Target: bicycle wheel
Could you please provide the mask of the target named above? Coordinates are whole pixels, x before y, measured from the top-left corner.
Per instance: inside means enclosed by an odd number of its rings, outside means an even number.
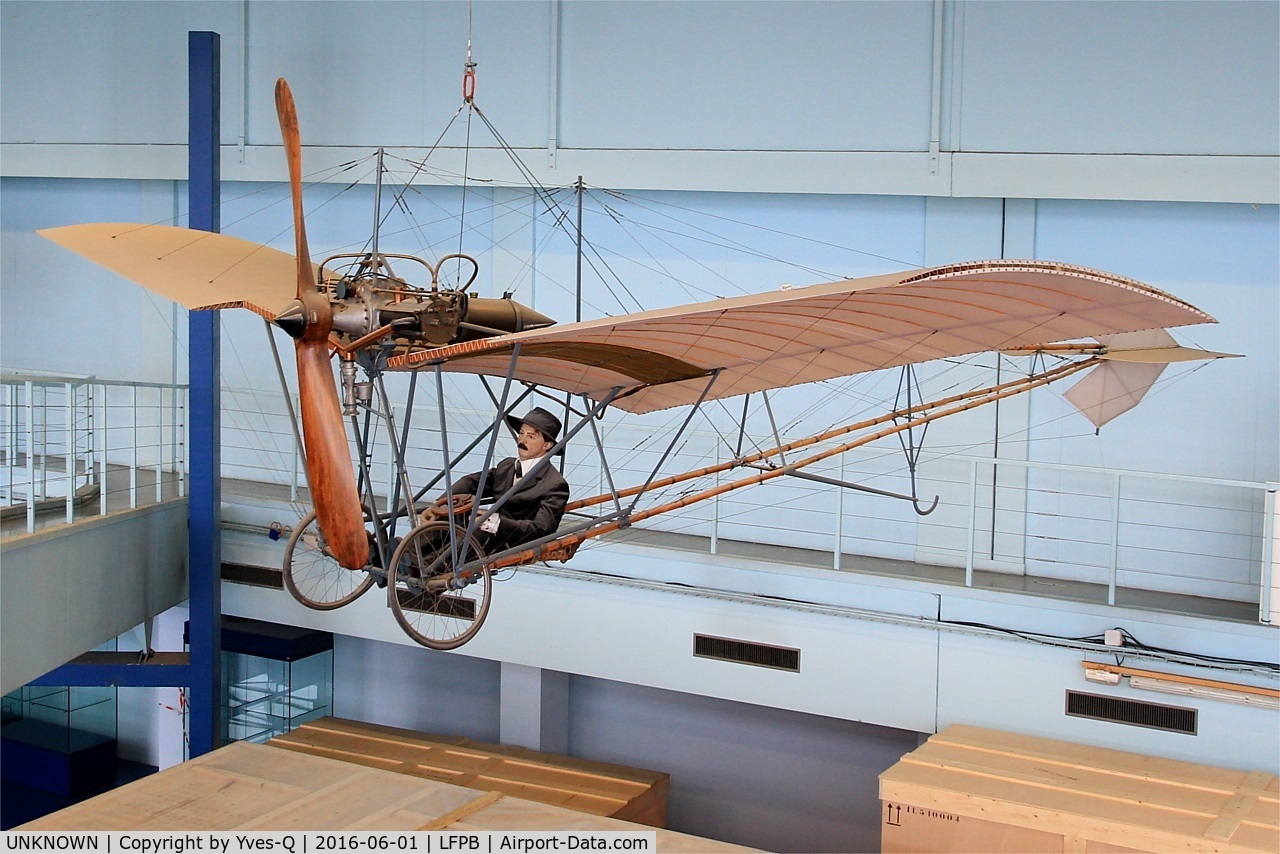
[[[322,534],[316,522],[316,514],[313,510],[297,524],[287,543],[283,563],[283,576],[286,589],[301,603],[316,610],[332,610],[352,602],[369,589],[375,578],[364,570],[350,570],[341,566],[328,551]],[[366,528],[372,524],[370,513],[365,509]]]
[[[388,603],[397,621],[408,635],[417,642],[432,649],[445,650],[457,648],[472,638],[482,625],[489,609],[491,576],[487,565],[468,570],[460,577],[455,577],[450,560],[450,522],[428,522],[414,529],[401,541],[391,561],[394,579],[388,583]],[[474,537],[468,539],[462,527],[452,526],[459,549],[464,552],[464,562],[472,562],[484,556]]]

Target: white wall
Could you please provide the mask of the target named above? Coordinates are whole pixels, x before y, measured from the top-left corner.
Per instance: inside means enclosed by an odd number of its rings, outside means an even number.
[[[0,294],[4,308],[0,323],[0,362],[7,367],[88,374],[105,378],[165,382],[186,382],[186,315],[178,306],[114,276],[104,276],[101,268],[70,253],[47,253],[47,241],[33,233],[49,223],[92,220],[150,222],[168,220],[175,215],[177,191],[172,182],[158,182],[5,180],[0,205],[0,227],[4,236],[0,249]],[[46,330],[62,330],[64,339],[36,344],[36,329],[47,324]]]
[[[672,775],[667,818],[672,829],[774,851],[879,851],[880,817],[877,776],[918,745],[921,738],[913,732],[595,679],[577,678],[570,682],[570,754],[602,761],[657,769]]]
[[[164,769],[186,760],[186,723],[188,710],[185,704],[186,688],[170,687],[157,688],[134,687],[117,689],[117,722],[118,756],[122,759]],[[183,603],[160,614],[152,621],[151,650],[166,651],[182,649],[186,623],[189,617],[189,608]],[[129,651],[147,649],[145,626],[139,626],[117,638],[116,649]]]
[[[6,568],[0,579],[0,621],[3,625],[1,694],[13,691],[69,660],[108,641],[184,599],[186,589],[187,509],[183,502],[171,501],[81,522],[75,535],[66,536],[67,527],[53,526],[29,535],[6,537],[0,545],[0,557]]]
[[[899,729],[930,734],[955,721],[1244,769],[1280,755],[1274,712],[1210,700],[1177,697],[1177,704],[1201,709],[1202,731],[1194,737],[1064,717],[1064,689],[1092,689],[1083,679],[1084,651],[1041,645],[1014,632],[1079,638],[1121,626],[1149,647],[1262,662],[1274,655],[1274,630],[1269,627],[931,583],[923,581],[781,565],[762,560],[702,555],[631,545],[615,545],[581,552],[562,575],[528,568],[497,584],[485,627],[457,655]],[[411,644],[388,613],[384,592],[376,589],[338,612],[310,612],[283,593],[224,583],[224,607],[228,613],[312,627],[391,644]],[[693,657],[694,633],[801,649],[799,674]],[[423,673],[422,679],[377,682],[383,690],[362,701],[392,714],[411,696],[431,705],[436,663],[408,666],[389,654],[384,666],[365,656],[361,664],[385,675],[356,677],[364,688],[370,679],[395,680],[395,673]],[[1227,672],[1145,659],[1135,650],[1124,663],[1249,684],[1274,684],[1260,673]],[[226,545],[230,559],[270,564],[270,551],[238,536]],[[480,708],[473,697],[478,685],[470,681],[461,692],[463,708]],[[958,623],[998,627],[1011,633],[974,632]],[[405,661],[435,659],[437,652],[404,653]]]
[[[5,175],[179,177],[184,174],[186,31],[213,30],[222,34],[224,178],[273,180],[280,170],[271,91],[276,77],[288,76],[299,96],[305,140],[329,147],[332,163],[349,159],[351,146],[430,146],[457,106],[467,37],[480,64],[477,99],[515,147],[523,149],[544,183],[570,183],[579,173],[603,186],[1000,197],[1129,198],[1276,202],[1278,13],[1271,3],[737,2],[485,2],[470,8],[462,2],[59,3],[19,0],[5,4],[3,35],[3,155]],[[478,150],[471,165],[495,166],[502,158]]]
[[[955,4],[960,19],[962,76],[952,125],[959,150],[1058,153],[1276,155],[1280,141],[1276,134],[1277,106],[1269,93],[1277,62],[1275,3],[1258,8],[1247,3],[1183,2],[1130,3],[1114,0],[1107,2],[976,2]]]
[[[921,736],[914,732],[586,676],[568,678],[568,706],[558,725],[568,729],[568,756],[655,770],[671,775],[667,826],[673,830],[778,851],[876,851],[879,843],[877,776],[920,742]],[[497,661],[339,635],[335,637],[335,714],[371,722],[498,744],[501,689]]]
[[[334,637],[334,715],[385,725],[495,743],[499,742],[499,662],[460,656],[339,634]]]

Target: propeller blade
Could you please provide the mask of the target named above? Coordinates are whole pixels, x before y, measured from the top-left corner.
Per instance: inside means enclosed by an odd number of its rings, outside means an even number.
[[[361,569],[368,564],[369,546],[336,385],[330,362],[328,338],[332,325],[332,309],[327,297],[314,287],[302,207],[302,171],[300,134],[294,99],[287,83],[282,77],[276,84],[276,105],[288,164],[295,229],[297,279],[297,300],[275,320],[295,341],[303,439],[305,448],[307,477],[319,529],[336,561],[348,569]]]
[[[302,198],[302,159],[299,123],[291,90],[284,78],[279,78],[276,85],[275,96],[278,117],[287,160],[292,199],[298,276],[297,289],[297,298],[302,299],[304,293],[314,289],[310,274],[311,268],[303,215]]]
[[[296,342],[302,430],[306,455],[307,477],[319,527],[335,559],[347,569],[360,569],[368,565],[369,544],[358,494],[327,343],[323,341],[311,342],[300,340]]]

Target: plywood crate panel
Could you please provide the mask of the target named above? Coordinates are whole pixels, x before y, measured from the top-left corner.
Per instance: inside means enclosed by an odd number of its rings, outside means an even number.
[[[627,831],[653,831],[659,852],[752,851],[740,846],[531,801],[331,759],[245,742],[238,742],[46,816],[15,829],[27,831],[100,830],[160,831],[171,830],[284,830]]]
[[[373,829],[413,829],[476,799],[475,791],[319,758],[292,755],[260,745],[238,742],[35,820],[21,830],[100,830]]]
[[[885,852],[956,852],[960,851],[1073,852],[1187,851],[1280,852],[1280,783],[1268,772],[1244,772],[955,724],[932,738],[881,775],[882,847]]]
[[[659,772],[585,760],[521,748],[484,743],[456,737],[447,737],[326,716],[269,741],[270,746],[346,761],[365,766],[546,803],[595,815],[607,816],[658,827],[665,826],[669,775]]]

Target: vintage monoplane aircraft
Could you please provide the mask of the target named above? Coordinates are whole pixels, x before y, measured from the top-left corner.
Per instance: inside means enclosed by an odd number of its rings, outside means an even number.
[[[782,477],[872,441],[1093,369],[1066,397],[1099,425],[1134,405],[1168,362],[1223,355],[1180,347],[1164,328],[1214,321],[1209,315],[1173,296],[1128,278],[1063,263],[1000,260],[959,263],[562,325],[508,298],[483,299],[438,281],[444,260],[477,265],[472,257],[456,253],[435,263],[379,252],[376,233],[370,251],[311,263],[302,207],[302,152],[296,108],[288,84],[279,80],[275,97],[289,170],[296,246],[294,256],[230,236],[161,225],[106,223],[52,228],[40,234],[190,309],[248,308],[285,330],[295,341],[305,463],[314,511],[295,526],[285,551],[283,573],[288,590],[309,608],[332,609],[351,602],[376,583],[385,585],[394,617],[415,641],[438,650],[457,647],[476,634],[488,612],[493,571],[538,561],[569,560],[582,542],[724,493]],[[1017,379],[927,402],[914,399],[879,416],[846,425],[688,472],[663,475],[663,465],[698,409],[709,401],[992,350],[1008,353],[1053,353],[1055,364]],[[484,520],[501,509],[518,486],[483,508],[449,491],[462,458],[483,446],[486,472],[507,418],[533,393],[555,393],[574,417],[542,465],[583,430],[593,436],[610,489],[569,504],[570,522],[549,536],[486,555],[475,537]],[[687,406],[689,414],[646,481],[623,488],[614,485],[596,423],[605,408],[642,413]],[[382,376],[390,370],[434,375],[443,453],[437,475],[415,491],[404,462],[413,385],[403,425],[396,426]],[[461,452],[450,454],[442,378],[447,371],[496,378],[501,386],[485,385],[493,404],[494,418]],[[381,423],[397,471],[390,511],[378,513],[369,468],[374,419]],[[647,492],[737,470],[743,475],[640,511],[637,502]],[[415,285],[393,272],[393,266],[418,265],[431,275],[429,284]],[[353,466],[344,417],[349,417],[358,450]],[[433,505],[419,504],[432,489],[445,495]],[[340,388],[330,363],[337,356]]]

